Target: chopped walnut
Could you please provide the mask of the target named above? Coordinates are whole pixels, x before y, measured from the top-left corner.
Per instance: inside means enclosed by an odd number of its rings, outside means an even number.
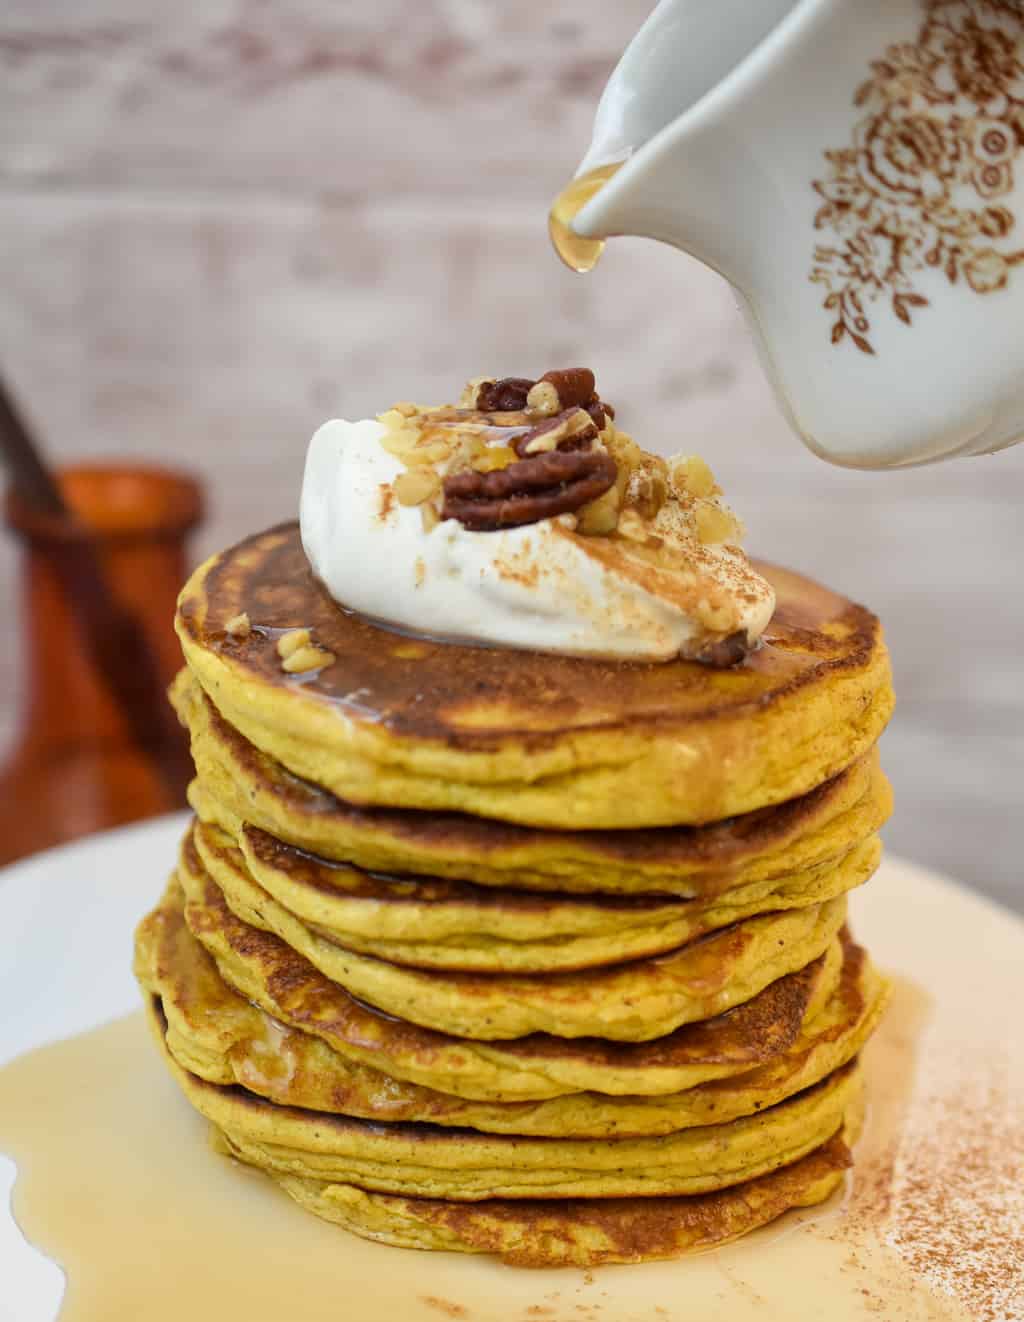
[[[285,661],[299,650],[311,644],[311,634],[309,628],[295,628],[283,634],[277,641],[277,653]]]
[[[472,407],[485,412],[496,412],[519,411],[525,409],[528,395],[534,383],[526,378],[505,377],[495,380],[485,379],[477,383]]]
[[[540,424],[525,435],[518,438],[513,444],[517,454],[525,458],[534,454],[553,451],[557,449],[584,448],[590,442],[597,439],[597,428],[585,410],[575,407]]]
[[[452,431],[452,443],[445,461],[441,466],[441,473],[449,473],[464,467],[473,465],[476,460],[484,455],[488,449],[487,443],[480,434],[470,432]]]
[[[631,474],[626,486],[624,501],[625,506],[636,510],[643,519],[652,520],[657,517],[667,497],[668,488],[667,467],[663,459],[657,456],[647,456]]]
[[[613,428],[610,435],[601,438],[615,460],[619,471],[621,486],[621,492],[624,496],[626,487],[631,476],[643,463],[644,453],[628,434]]]
[[[305,645],[299,647],[282,660],[282,669],[288,673],[294,674],[303,673],[322,668],[333,663],[336,659],[335,655],[329,651],[314,645]]]
[[[595,380],[593,372],[584,368],[572,368],[546,372],[527,394],[527,407],[550,414],[574,407],[586,406],[595,397]]]
[[[583,535],[603,535],[614,532],[618,523],[621,500],[618,483],[596,499],[583,506],[577,513],[577,531]]]
[[[484,452],[471,460],[470,465],[475,471],[483,473],[495,471],[505,468],[517,459],[517,454],[511,447],[497,445],[485,448]]]
[[[715,505],[702,503],[695,511],[695,522],[698,539],[705,545],[721,544],[737,538],[739,529],[736,520],[729,512]]]
[[[421,505],[441,488],[441,477],[433,468],[421,466],[404,471],[395,478],[392,485],[396,498],[400,504],[407,507]]]
[[[405,416],[392,409],[377,418],[386,428],[379,441],[383,449],[397,458],[407,467],[425,467],[442,462],[448,457],[455,440],[454,433],[446,433],[435,427],[426,427],[418,420],[413,424]]]
[[[478,377],[467,383],[457,407],[426,408],[401,402],[378,416],[384,429],[380,445],[405,468],[389,486],[393,499],[405,507],[419,507],[424,530],[428,532],[443,518],[454,517],[473,528],[509,527],[589,506],[580,527],[610,532],[614,527],[628,474],[621,474],[608,444],[614,436],[613,411],[601,402],[590,370],[574,368],[548,372],[539,382],[520,377]],[[495,428],[510,428],[508,444],[491,444]],[[438,495],[444,489],[444,506]]]
[[[708,644],[691,659],[715,668],[729,668],[743,661],[753,649],[748,634],[743,630],[734,632],[715,642]]]
[[[481,387],[492,382],[494,378],[482,376],[471,379],[465,384],[458,401],[458,407],[473,410],[478,407],[478,400]]]
[[[548,416],[556,414],[561,410],[562,405],[556,387],[548,381],[541,380],[532,387],[527,396],[526,404],[529,409]]]
[[[710,468],[704,460],[697,456],[691,456],[679,461],[672,470],[671,479],[674,486],[682,495],[688,495],[695,498],[707,498],[720,492]]]

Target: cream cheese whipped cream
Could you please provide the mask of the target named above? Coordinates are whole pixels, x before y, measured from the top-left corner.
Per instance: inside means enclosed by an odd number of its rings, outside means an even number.
[[[301,501],[301,537],[313,571],[338,604],[401,630],[447,639],[592,657],[660,662],[680,655],[723,665],[736,661],[755,645],[774,612],[774,591],[749,563],[739,546],[741,526],[723,504],[708,467],[698,458],[665,460],[643,453],[614,423],[594,394],[588,410],[567,402],[540,383],[520,382],[509,397],[481,396],[481,383],[471,382],[461,408],[424,409],[403,404],[373,420],[326,422],[309,445]],[[529,406],[483,410],[480,403],[523,404],[529,387]]]

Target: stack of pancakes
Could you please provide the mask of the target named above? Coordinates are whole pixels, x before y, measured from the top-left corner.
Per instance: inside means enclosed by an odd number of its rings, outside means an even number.
[[[202,566],[182,592],[177,623],[187,664],[172,692],[197,762],[190,823],[169,889],[137,933],[136,967],[168,1065],[191,1103],[210,1120],[222,1151],[264,1170],[304,1207],[357,1233],[396,1245],[498,1253],[511,1262],[552,1265],[644,1260],[728,1241],[796,1206],[821,1202],[840,1184],[863,1109],[858,1053],[880,1018],[888,989],[845,925],[847,894],[875,871],[891,796],[873,748],[893,706],[887,654],[873,615],[801,577],[763,565],[779,603],[762,647],[737,666],[613,663],[410,639],[339,609],[311,577],[294,524],[253,537]],[[281,638],[319,649],[321,667],[292,673]]]

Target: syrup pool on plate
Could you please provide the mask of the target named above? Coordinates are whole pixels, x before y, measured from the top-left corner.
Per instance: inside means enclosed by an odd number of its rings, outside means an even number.
[[[393,1318],[408,1322],[527,1322],[534,1317],[560,1322],[686,1322],[719,1316],[742,1322],[785,1316],[788,1322],[868,1322],[964,1322],[967,1316],[953,1301],[934,1297],[887,1246],[874,1192],[887,1186],[907,1095],[894,1081],[909,1083],[927,1006],[918,988],[899,980],[891,1011],[868,1048],[869,1116],[848,1195],[810,1213],[797,1212],[735,1244],[690,1258],[590,1271],[509,1269],[492,1258],[397,1249],[358,1238],[301,1210],[267,1178],[210,1150],[206,1125],[188,1106],[158,1059],[141,1012],[20,1057],[0,1070],[0,1149],[17,1164],[12,1210],[27,1238],[62,1267],[68,1280],[59,1322],[180,1322],[184,1318],[246,1318],[247,1322],[370,1322]],[[45,1318],[29,1299],[17,1318]],[[0,1305],[5,1304],[6,1261],[0,1255]]]

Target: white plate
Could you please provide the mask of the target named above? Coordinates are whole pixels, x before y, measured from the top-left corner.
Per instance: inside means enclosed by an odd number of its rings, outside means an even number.
[[[1024,1247],[1024,1215],[1019,1173],[1014,1182],[1006,1154],[1024,1150],[1024,922],[993,904],[911,865],[889,858],[874,879],[852,898],[854,928],[878,962],[927,992],[933,1003],[916,1051],[916,1077],[892,1166],[892,1210],[882,1231],[890,1247],[933,1290],[965,1306],[957,1315],[993,1321],[1024,1319],[1024,1287],[1005,1282],[984,1286],[984,1262],[956,1260],[966,1223],[990,1240],[996,1225],[1003,1257]],[[0,934],[4,951],[0,977],[0,1065],[31,1047],[72,1035],[129,1011],[140,1002],[130,970],[132,927],[155,900],[172,862],[185,817],[176,815],[52,850],[0,872]],[[51,1322],[62,1292],[62,1273],[24,1243],[5,1205],[13,1164],[0,1155],[0,1318],[5,1322]],[[483,1264],[445,1254],[449,1298],[458,1296],[460,1278],[474,1298],[470,1316],[483,1322],[529,1316],[527,1284],[545,1274],[502,1271],[499,1298]],[[672,1279],[671,1299],[686,1295],[686,1261],[598,1273],[609,1322],[617,1322],[613,1296],[665,1298],[665,1282]],[[402,1322],[439,1315],[417,1302],[427,1255],[366,1246],[339,1231],[348,1252],[386,1253],[411,1284]],[[820,1309],[777,1309],[767,1298],[757,1315],[776,1320],[824,1316]],[[345,1322],[369,1322],[382,1314],[346,1295]],[[742,1284],[723,1265],[723,1306]],[[863,1318],[891,1317],[878,1311],[877,1300],[864,1302]],[[691,1319],[688,1309],[673,1302],[667,1317]],[[295,1317],[280,1322],[302,1322],[299,1300]]]

